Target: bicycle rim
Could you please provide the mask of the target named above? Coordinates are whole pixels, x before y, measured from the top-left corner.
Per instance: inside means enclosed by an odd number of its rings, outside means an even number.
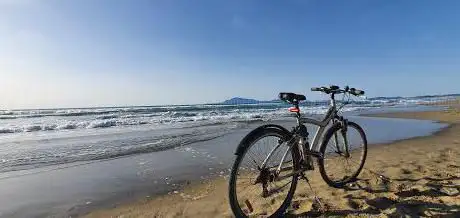
[[[236,213],[237,217],[242,216],[252,217],[265,216],[279,216],[285,211],[290,202],[297,183],[297,177],[292,176],[279,181],[272,181],[265,178],[272,176],[271,172],[275,170],[279,164],[287,149],[286,143],[282,143],[277,149],[273,151],[272,156],[268,159],[265,168],[262,164],[269,154],[278,144],[285,137],[276,131],[272,131],[268,130],[250,140],[244,153],[238,156],[232,171],[231,186],[231,201],[232,207],[236,207]],[[294,169],[291,152],[289,150],[286,155],[286,159],[282,165],[280,176],[293,172]]]
[[[342,133],[342,128],[334,128],[331,132],[327,134],[322,146],[321,151],[325,157],[320,162],[320,170],[323,177],[328,184],[335,187],[340,187],[347,183],[356,179],[363,167],[367,153],[367,142],[365,134],[357,124],[350,122],[347,129],[346,133]],[[348,142],[349,152],[349,156],[346,155],[345,148],[345,135]],[[335,138],[337,135],[337,145],[335,142]]]

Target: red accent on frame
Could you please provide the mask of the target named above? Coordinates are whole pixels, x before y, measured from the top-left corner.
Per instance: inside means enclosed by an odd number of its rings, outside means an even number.
[[[295,113],[300,112],[300,111],[301,110],[295,107],[292,107],[288,109],[290,112],[297,112]]]

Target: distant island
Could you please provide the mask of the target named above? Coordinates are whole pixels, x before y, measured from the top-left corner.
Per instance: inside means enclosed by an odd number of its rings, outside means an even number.
[[[232,105],[245,104],[255,104],[272,103],[279,103],[283,101],[279,100],[263,101],[253,99],[237,97],[236,97],[229,99],[222,102],[220,103],[222,104]]]

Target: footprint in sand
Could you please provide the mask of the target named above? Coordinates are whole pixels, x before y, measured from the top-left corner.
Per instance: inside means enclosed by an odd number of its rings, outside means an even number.
[[[410,170],[406,169],[404,169],[404,168],[400,170],[402,174],[403,174],[407,175],[412,173]]]
[[[390,207],[396,203],[395,201],[390,199],[386,197],[376,197],[378,198],[371,199],[366,201],[367,204],[380,210],[384,210]]]
[[[422,165],[416,165],[416,169],[414,169],[418,172],[424,173],[426,171],[424,166]]]
[[[351,199],[349,200],[348,201],[348,206],[352,207],[351,208],[356,210],[361,208],[362,207],[362,203],[356,200]]]
[[[409,197],[418,196],[422,195],[420,191],[417,189],[411,188],[413,189],[402,191],[400,191],[396,193],[395,194],[400,197],[405,198]]]

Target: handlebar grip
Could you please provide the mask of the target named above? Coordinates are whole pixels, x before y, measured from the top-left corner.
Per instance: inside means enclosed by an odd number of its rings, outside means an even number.
[[[350,93],[357,96],[359,95],[363,95],[366,93],[362,90],[360,90],[353,88],[351,88],[350,91]]]
[[[314,87],[310,89],[312,90],[310,91],[321,91],[322,89],[318,87]]]

